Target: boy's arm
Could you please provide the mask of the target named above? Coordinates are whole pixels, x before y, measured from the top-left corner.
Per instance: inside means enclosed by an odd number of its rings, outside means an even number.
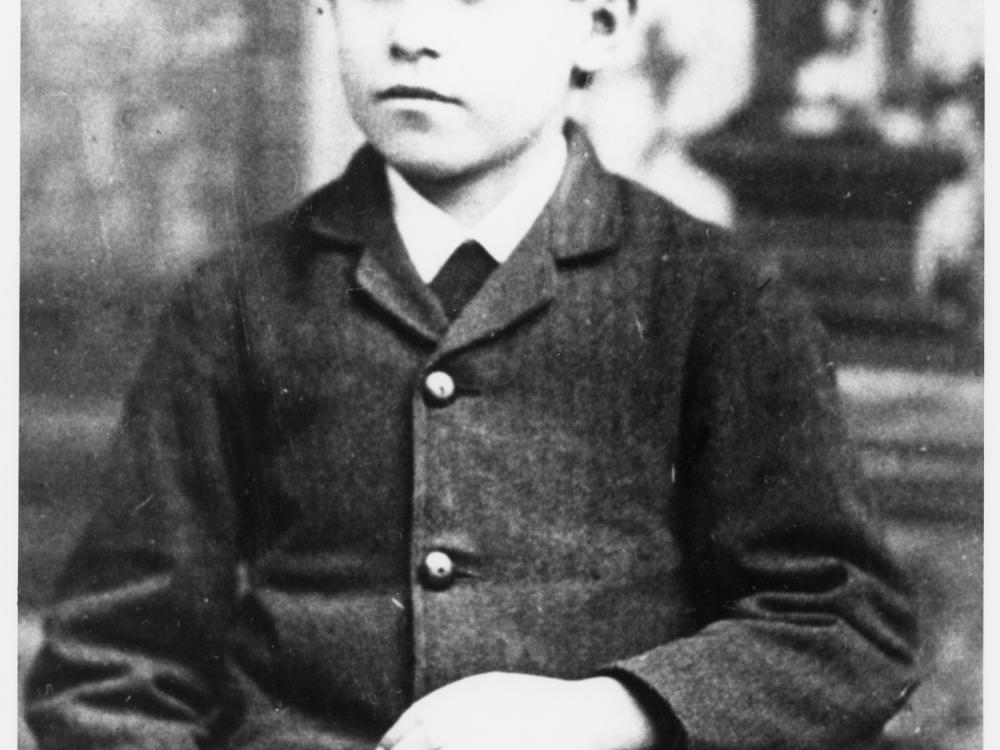
[[[238,427],[238,415],[228,413],[222,374],[234,364],[220,353],[220,342],[233,339],[219,311],[225,311],[223,290],[204,277],[192,283],[164,314],[156,341],[129,396],[110,456],[106,501],[71,558],[60,583],[59,600],[46,617],[46,641],[29,678],[26,697],[28,719],[41,748],[101,748],[201,748],[218,703],[222,678],[223,632],[229,621],[235,583],[235,512],[238,462],[224,434]]]
[[[912,690],[915,625],[906,586],[885,547],[880,525],[868,505],[841,416],[834,372],[825,335],[802,303],[776,283],[747,284],[735,271],[696,330],[686,388],[680,463],[677,468],[678,527],[683,535],[693,597],[704,614],[704,625],[697,633],[614,665],[612,672],[647,685],[679,719],[691,748],[842,748],[875,734]]]

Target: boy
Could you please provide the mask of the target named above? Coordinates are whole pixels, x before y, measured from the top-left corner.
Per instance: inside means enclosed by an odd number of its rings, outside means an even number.
[[[625,0],[336,0],[333,9],[349,106],[370,141],[340,178],[272,228],[202,265],[166,311],[154,346],[128,399],[110,473],[109,499],[69,566],[31,685],[30,719],[43,748],[548,748],[840,748],[875,735],[907,691],[913,637],[908,605],[858,494],[837,411],[834,380],[815,326],[777,285],[756,280],[722,250],[718,234],[644,191],[603,171],[565,113],[572,86],[601,68],[633,10]]]

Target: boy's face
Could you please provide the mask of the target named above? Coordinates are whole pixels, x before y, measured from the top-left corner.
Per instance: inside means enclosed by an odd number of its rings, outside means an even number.
[[[550,128],[560,128],[567,111],[572,68],[592,69],[612,34],[595,31],[594,8],[601,0],[333,0],[342,75],[351,113],[372,144],[400,171],[427,179],[445,179],[476,174],[516,158]]]

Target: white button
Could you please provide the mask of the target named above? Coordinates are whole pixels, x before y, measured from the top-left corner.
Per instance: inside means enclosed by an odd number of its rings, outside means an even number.
[[[455,394],[455,384],[453,379],[448,373],[441,371],[433,371],[427,375],[424,381],[424,387],[427,394],[432,400],[438,403],[444,403],[450,400]]]
[[[423,562],[422,569],[424,581],[428,588],[437,589],[447,588],[454,581],[454,564],[449,555],[439,550],[428,552]]]

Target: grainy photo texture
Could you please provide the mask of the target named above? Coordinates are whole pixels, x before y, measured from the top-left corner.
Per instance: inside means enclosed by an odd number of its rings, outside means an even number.
[[[200,748],[204,750],[852,750],[971,750],[982,747],[984,41],[982,0],[103,0],[35,0],[22,6],[18,748],[48,750]]]

